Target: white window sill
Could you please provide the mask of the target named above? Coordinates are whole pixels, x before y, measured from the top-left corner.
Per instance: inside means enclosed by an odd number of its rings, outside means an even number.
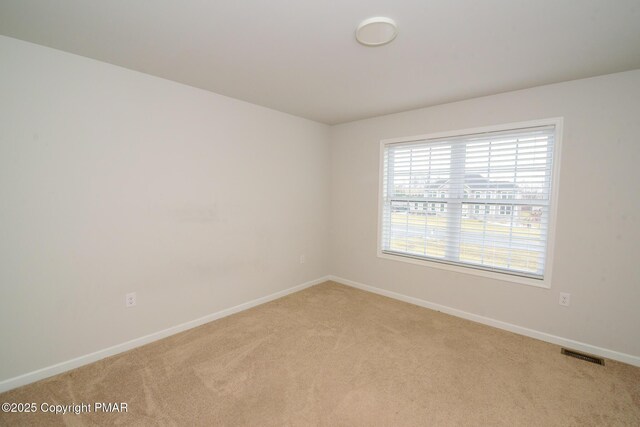
[[[507,282],[527,285],[546,289],[550,289],[550,280],[548,272],[543,279],[537,279],[499,272],[494,272],[475,268],[471,266],[467,267],[432,261],[415,258],[408,255],[406,256],[387,253],[378,250],[378,257],[391,260],[445,270],[476,276],[484,277]]]

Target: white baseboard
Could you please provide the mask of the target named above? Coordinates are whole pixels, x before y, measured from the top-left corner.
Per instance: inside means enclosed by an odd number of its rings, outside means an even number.
[[[329,276],[325,276],[245,303],[226,309],[150,334],[101,350],[66,361],[18,376],[4,380],[0,382],[0,393],[31,383],[74,369],[79,367],[129,350],[213,321],[251,308],[318,284],[330,280]]]
[[[0,382],[0,393],[56,375],[102,359],[158,340],[253,307],[257,306],[329,280],[349,286],[395,299],[469,320],[554,344],[640,367],[640,357],[627,354],[560,337],[463,311],[424,300],[375,287],[339,277],[330,275],[313,280],[245,303],[207,315],[203,317],[104,349],[12,378],[7,379]]]
[[[508,331],[579,351],[640,367],[640,357],[603,348],[534,330],[509,323],[478,315],[413,297],[367,285],[347,279],[335,276],[329,276],[329,279],[335,282],[416,305],[437,311]]]

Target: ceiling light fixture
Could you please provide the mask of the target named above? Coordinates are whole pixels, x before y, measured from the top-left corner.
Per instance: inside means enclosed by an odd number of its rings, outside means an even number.
[[[397,25],[392,19],[384,17],[374,17],[362,21],[358,27],[356,33],[356,38],[358,42],[366,46],[379,46],[387,44],[394,40],[398,33]]]

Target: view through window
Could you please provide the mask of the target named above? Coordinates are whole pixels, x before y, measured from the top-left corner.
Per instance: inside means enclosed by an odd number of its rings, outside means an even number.
[[[466,266],[538,279],[544,278],[549,226],[555,132],[555,125],[548,125],[434,139],[388,143],[383,145],[381,240],[381,249],[383,253]]]

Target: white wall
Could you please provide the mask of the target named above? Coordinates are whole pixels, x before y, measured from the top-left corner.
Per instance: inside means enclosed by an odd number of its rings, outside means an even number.
[[[0,37],[0,294],[0,381],[170,327],[328,274],[327,252],[329,128],[323,125],[144,74],[5,37]],[[137,291],[138,307],[125,309],[123,297],[129,291]],[[299,264],[299,255],[305,253],[306,265]]]
[[[332,128],[332,141],[330,270],[336,276],[467,312],[630,355],[640,356],[640,78],[639,70],[629,72],[518,91],[344,124]],[[376,254],[379,142],[383,139],[547,118],[564,116],[564,128],[554,266],[551,289],[538,288],[379,258]],[[571,293],[571,307],[558,305],[559,291]]]

